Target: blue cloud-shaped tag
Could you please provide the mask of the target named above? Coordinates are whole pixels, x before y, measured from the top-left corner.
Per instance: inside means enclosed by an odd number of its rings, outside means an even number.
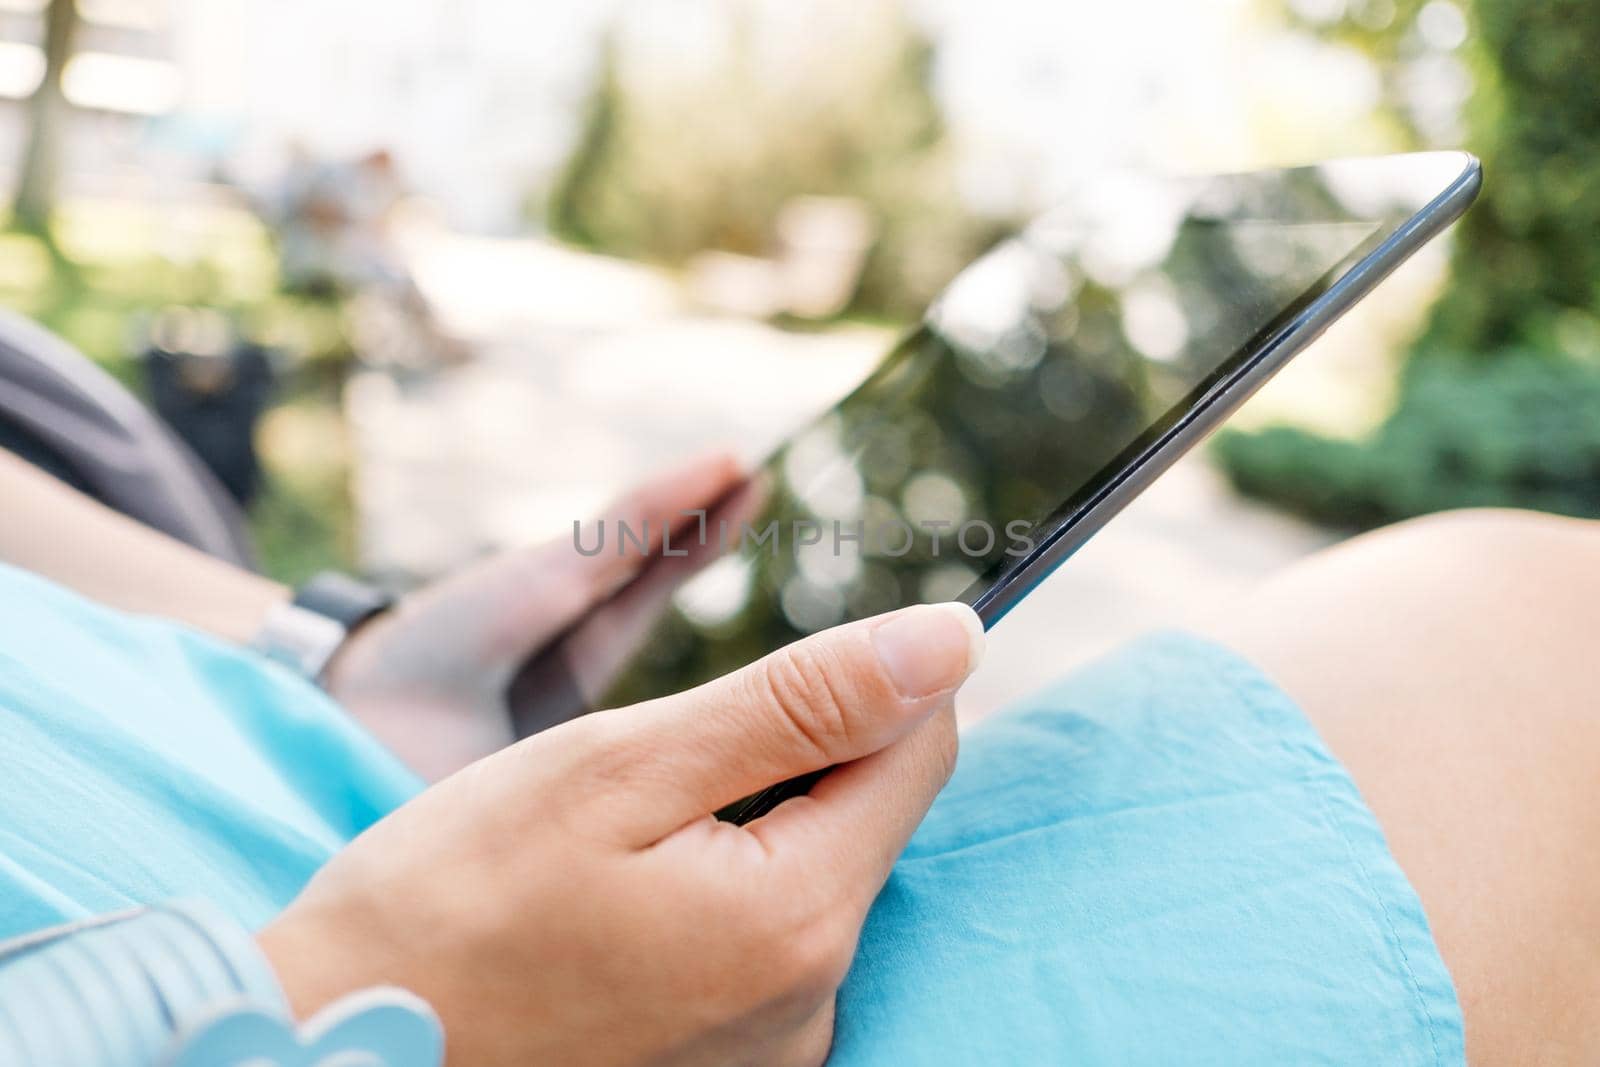
[[[336,1001],[299,1028],[288,1019],[253,1002],[239,1004],[202,1020],[182,1034],[167,1067],[415,1067],[440,1067],[443,1061],[444,1038],[442,1026],[431,1008],[419,998],[401,989],[372,988]]]

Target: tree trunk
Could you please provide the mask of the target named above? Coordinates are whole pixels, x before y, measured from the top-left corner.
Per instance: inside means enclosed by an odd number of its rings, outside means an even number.
[[[62,89],[62,76],[72,53],[72,43],[79,21],[78,0],[51,0],[45,12],[45,38],[46,70],[40,85],[29,101],[29,131],[19,173],[14,210],[15,223],[21,228],[47,235],[50,215],[54,205],[61,147],[69,110]]]

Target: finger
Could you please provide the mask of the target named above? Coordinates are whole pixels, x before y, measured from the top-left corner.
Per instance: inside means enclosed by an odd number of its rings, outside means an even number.
[[[765,486],[759,477],[744,481],[720,500],[709,515],[706,536],[685,535],[671,556],[656,556],[615,596],[595,608],[567,640],[565,662],[583,692],[606,692],[618,670],[630,662],[642,643],[658,626],[662,610],[681,585],[714,561],[736,542],[738,536],[724,531],[741,529],[765,499]]]
[[[598,553],[587,549],[595,544],[594,536],[575,529],[573,537],[495,557],[424,593],[434,601],[472,604],[475,618],[461,620],[463,627],[488,626],[482,641],[470,642],[481,649],[478,659],[487,664],[515,664],[550,641],[631,579],[659,546],[665,529],[695,520],[684,514],[707,506],[730,493],[741,482],[741,470],[733,456],[720,452],[699,457],[646,483],[603,510],[607,543]],[[648,537],[648,552],[640,552],[631,540],[625,552],[617,550],[617,524],[623,524],[638,537]]]
[[[953,704],[949,704],[889,747],[828,773],[805,797],[795,798],[747,827],[764,845],[777,864],[810,881],[832,881],[831,888],[865,915],[912,835],[955,768],[957,739]]]
[[[685,693],[602,715],[609,716],[618,747],[597,771],[612,787],[605,790],[623,833],[642,846],[760,789],[799,775],[856,760],[885,748],[941,707],[977,665],[983,646],[983,627],[974,611],[961,603],[917,606],[828,630],[794,643],[737,672]]]
[[[589,597],[584,609],[616,590],[643,567],[662,546],[668,530],[677,533],[698,522],[697,512],[702,512],[732,492],[744,477],[736,459],[725,451],[704,454],[633,489],[603,509],[588,531],[576,529],[570,545],[558,541],[560,565],[583,577]]]

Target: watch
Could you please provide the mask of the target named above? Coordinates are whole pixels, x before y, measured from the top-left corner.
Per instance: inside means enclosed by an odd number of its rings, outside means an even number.
[[[289,668],[309,680],[320,683],[323,672],[339,648],[357,628],[392,607],[396,598],[381,589],[338,572],[322,572],[298,588],[290,601],[273,606],[249,645],[250,649]]]

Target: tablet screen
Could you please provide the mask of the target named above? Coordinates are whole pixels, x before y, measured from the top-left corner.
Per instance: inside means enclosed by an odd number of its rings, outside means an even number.
[[[1381,173],[1306,169],[1189,182],[1122,178],[1095,186],[972,264],[859,388],[776,450],[743,491],[706,515],[689,516],[650,575],[579,627],[562,648],[568,698],[589,707],[612,707],[673,692],[729,672],[804,634],[915,602],[978,598],[1214,387],[1250,360],[1293,316],[1420,208],[1417,190],[1384,189]],[[611,528],[574,537],[580,552],[638,551],[627,532]],[[525,729],[569,716],[573,709],[550,704]]]

